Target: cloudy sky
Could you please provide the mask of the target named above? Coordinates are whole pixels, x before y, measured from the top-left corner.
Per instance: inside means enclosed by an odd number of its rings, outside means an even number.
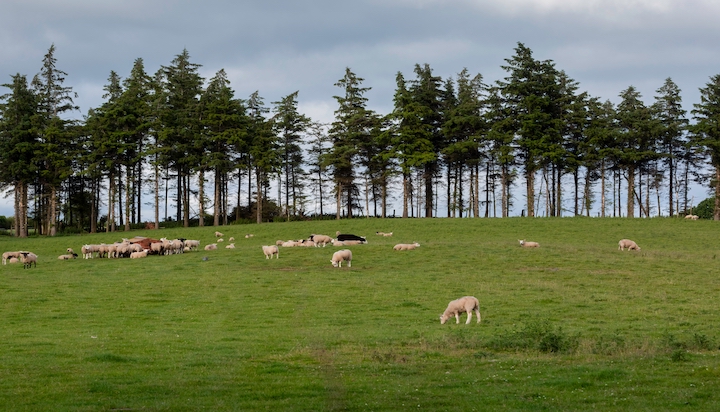
[[[201,73],[207,80],[222,68],[226,70],[238,97],[244,98],[257,90],[268,105],[298,89],[301,111],[316,120],[331,121],[336,104],[332,96],[341,91],[333,84],[343,76],[346,66],[365,80],[370,107],[382,114],[390,112],[397,71],[412,79],[414,65],[428,63],[436,75],[448,78],[467,68],[472,74],[481,73],[488,84],[506,75],[500,66],[513,55],[519,41],[531,49],[536,59],[553,61],[591,95],[617,102],[619,92],[633,84],[650,104],[656,91],[669,76],[682,88],[684,104],[689,111],[699,100],[698,88],[705,86],[710,76],[720,73],[720,2],[708,0],[343,0],[267,0],[263,1],[227,0],[4,0],[0,5],[0,83],[9,83],[11,74],[20,73],[32,77],[40,70],[42,58],[52,43],[56,46],[57,67],[68,73],[65,85],[77,92],[78,118],[103,102],[103,89],[111,70],[126,78],[136,58],[142,58],[150,75],[187,48],[193,62],[202,65]],[[12,215],[12,211],[0,207],[0,214]]]

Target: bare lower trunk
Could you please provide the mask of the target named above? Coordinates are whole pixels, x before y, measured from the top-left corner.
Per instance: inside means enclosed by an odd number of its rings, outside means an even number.
[[[628,184],[627,209],[627,218],[634,218],[634,195],[635,175],[635,171],[633,167],[628,167],[628,174],[627,178]]]

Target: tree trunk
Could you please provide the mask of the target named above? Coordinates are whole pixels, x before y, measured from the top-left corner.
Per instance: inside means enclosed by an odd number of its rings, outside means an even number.
[[[258,167],[256,170],[256,180],[257,186],[256,197],[256,201],[257,205],[256,206],[257,211],[256,216],[256,223],[262,223],[262,206],[263,202],[262,189],[261,191],[262,185],[262,173]]]
[[[605,172],[605,162],[603,159],[601,162],[601,217],[605,217],[606,203],[606,184],[605,177],[606,179]]]
[[[634,218],[634,200],[635,171],[633,167],[628,167],[628,174],[627,178],[628,184],[627,209],[627,218]]]
[[[130,223],[131,215],[130,211],[131,197],[132,193],[131,192],[131,175],[129,167],[126,167],[126,174],[125,206],[125,218],[126,216],[124,228],[125,232],[130,232]]]
[[[155,156],[154,175],[155,180],[154,183],[155,192],[154,195],[154,210],[155,230],[159,230],[159,179],[160,181],[159,166],[157,160],[157,155]]]
[[[720,164],[716,164],[715,169],[715,193],[714,216],[714,220],[716,221],[720,220]]]
[[[526,184],[527,206],[528,210],[527,211],[527,217],[535,217],[534,200],[535,202],[534,191],[534,182],[535,180],[533,171],[526,171]]]
[[[407,172],[403,172],[403,207],[402,218],[408,218],[408,206],[409,190],[408,183],[409,185],[408,178],[408,174]]]
[[[220,195],[219,197],[220,189],[220,185],[218,173],[218,169],[216,167],[215,172],[214,190],[213,211],[213,226],[219,226],[220,220]],[[238,214],[239,212],[239,206],[238,208]]]

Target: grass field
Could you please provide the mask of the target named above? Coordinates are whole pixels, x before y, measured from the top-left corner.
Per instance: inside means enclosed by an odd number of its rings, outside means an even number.
[[[56,260],[67,248],[137,236],[200,239],[203,245],[213,242],[214,227],[29,239],[0,238],[0,250],[31,250],[39,255],[38,267],[25,270],[20,263],[0,268],[0,409],[18,411],[172,410],[429,411],[552,410],[720,410],[720,336],[718,332],[720,285],[717,239],[720,227],[717,222],[670,219],[510,219],[377,219],[264,224],[221,227],[226,237],[235,236],[237,249],[198,252],[142,259]],[[266,261],[259,246],[318,233],[333,235],[336,230],[368,236],[369,244],[353,247],[353,267],[333,268],[329,260],[335,248],[280,248],[280,259]],[[449,300],[472,294],[480,299],[482,323],[440,324],[438,319]],[[625,236],[638,242],[642,251],[619,252],[616,243]],[[393,244],[419,242],[417,251],[394,252]],[[518,239],[538,241],[540,249],[520,249]],[[374,236],[375,231],[395,232],[391,238]]]

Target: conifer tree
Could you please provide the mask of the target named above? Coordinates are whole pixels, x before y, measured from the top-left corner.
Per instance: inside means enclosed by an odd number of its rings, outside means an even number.
[[[692,112],[695,124],[690,127],[693,134],[693,143],[697,146],[704,150],[709,159],[710,164],[714,170],[714,178],[710,180],[714,184],[715,198],[714,212],[713,215],[714,220],[720,220],[720,74],[711,77],[709,82],[702,88],[700,88],[700,103],[695,103]]]

